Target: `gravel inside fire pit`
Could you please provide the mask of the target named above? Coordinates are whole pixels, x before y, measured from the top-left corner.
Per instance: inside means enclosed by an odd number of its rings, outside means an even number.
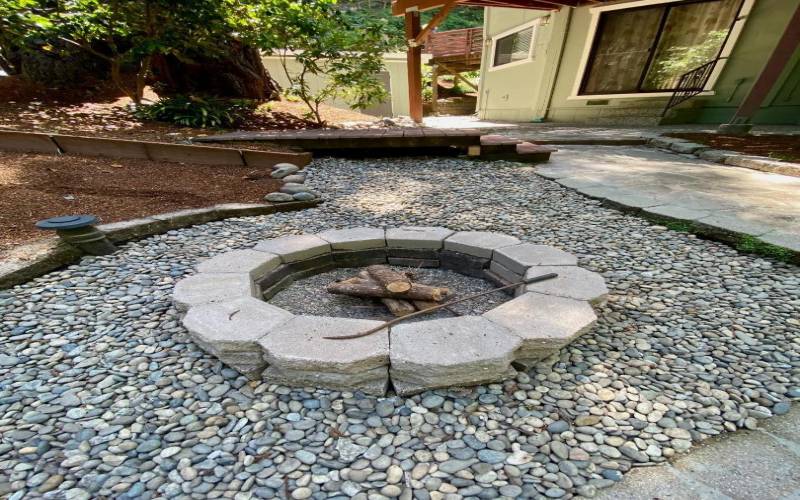
[[[348,278],[357,275],[361,268],[342,268],[296,281],[269,300],[270,303],[296,314],[385,320],[392,319],[392,315],[379,299],[371,299],[332,294],[326,291],[327,285],[335,281]],[[491,290],[498,287],[487,280],[466,276],[450,270],[425,268],[391,267],[399,272],[412,272],[416,283],[449,288],[451,293],[447,300],[457,299],[473,294]],[[479,315],[510,299],[511,296],[502,292],[495,292],[488,295],[412,319],[407,321],[420,321],[464,315]]]

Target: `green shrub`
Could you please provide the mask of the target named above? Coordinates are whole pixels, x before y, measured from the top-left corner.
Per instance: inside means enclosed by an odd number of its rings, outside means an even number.
[[[200,128],[235,128],[241,126],[252,114],[256,106],[254,102],[245,100],[224,99],[177,95],[159,99],[156,103],[149,105],[139,105],[133,113],[139,120],[167,122],[189,127]]]

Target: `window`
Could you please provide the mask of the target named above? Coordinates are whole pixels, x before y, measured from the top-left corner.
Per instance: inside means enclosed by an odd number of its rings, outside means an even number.
[[[630,9],[601,12],[590,56],[585,70],[580,90],[585,95],[599,94],[665,92],[674,91],[681,75],[715,59],[719,56],[735,21],[743,0],[695,0],[687,2],[663,4]]]
[[[494,43],[493,62],[492,67],[497,67],[521,61],[525,61],[531,58],[532,47],[534,32],[534,26],[531,25],[509,34],[500,36],[494,39]]]

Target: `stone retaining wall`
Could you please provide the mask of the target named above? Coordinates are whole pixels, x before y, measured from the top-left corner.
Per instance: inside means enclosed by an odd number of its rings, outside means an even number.
[[[608,291],[601,276],[578,267],[576,257],[551,246],[523,243],[511,236],[488,232],[455,232],[441,227],[403,227],[390,229],[370,228],[341,229],[262,241],[252,249],[228,251],[198,265],[198,273],[176,284],[172,299],[179,310],[187,312],[182,322],[198,345],[250,378],[297,386],[310,385],[384,395],[390,381],[399,395],[411,394],[438,387],[463,386],[503,380],[515,374],[512,362],[526,368],[549,356],[592,327],[596,317],[591,305],[603,302]],[[293,281],[341,267],[355,267],[378,263],[445,268],[505,285],[549,273],[557,273],[557,278],[516,288],[515,298],[479,316],[467,316],[406,323],[364,337],[342,340],[328,338],[355,334],[382,325],[376,321],[291,314],[264,301]]]

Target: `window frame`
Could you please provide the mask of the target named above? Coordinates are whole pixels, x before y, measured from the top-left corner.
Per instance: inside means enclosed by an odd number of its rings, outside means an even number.
[[[541,17],[517,26],[493,36],[492,35],[490,66],[488,71],[490,72],[511,67],[522,64],[528,63],[534,60],[534,49],[536,40],[538,33],[538,27],[541,21]],[[526,30],[532,28],[531,41],[527,58],[495,66],[496,48],[498,40]]]
[[[652,7],[667,4],[688,4],[700,2],[705,0],[640,0],[638,1],[589,8],[591,19],[573,88],[568,100],[585,99],[613,99],[628,98],[669,97],[673,95],[674,91],[657,90],[622,93],[582,93],[583,84],[588,77],[589,64],[592,60],[596,47],[601,15],[605,12],[620,10],[629,10]],[[756,0],[744,0],[718,55],[718,60],[711,74],[701,95],[714,95],[713,89],[740,35],[745,23]]]

